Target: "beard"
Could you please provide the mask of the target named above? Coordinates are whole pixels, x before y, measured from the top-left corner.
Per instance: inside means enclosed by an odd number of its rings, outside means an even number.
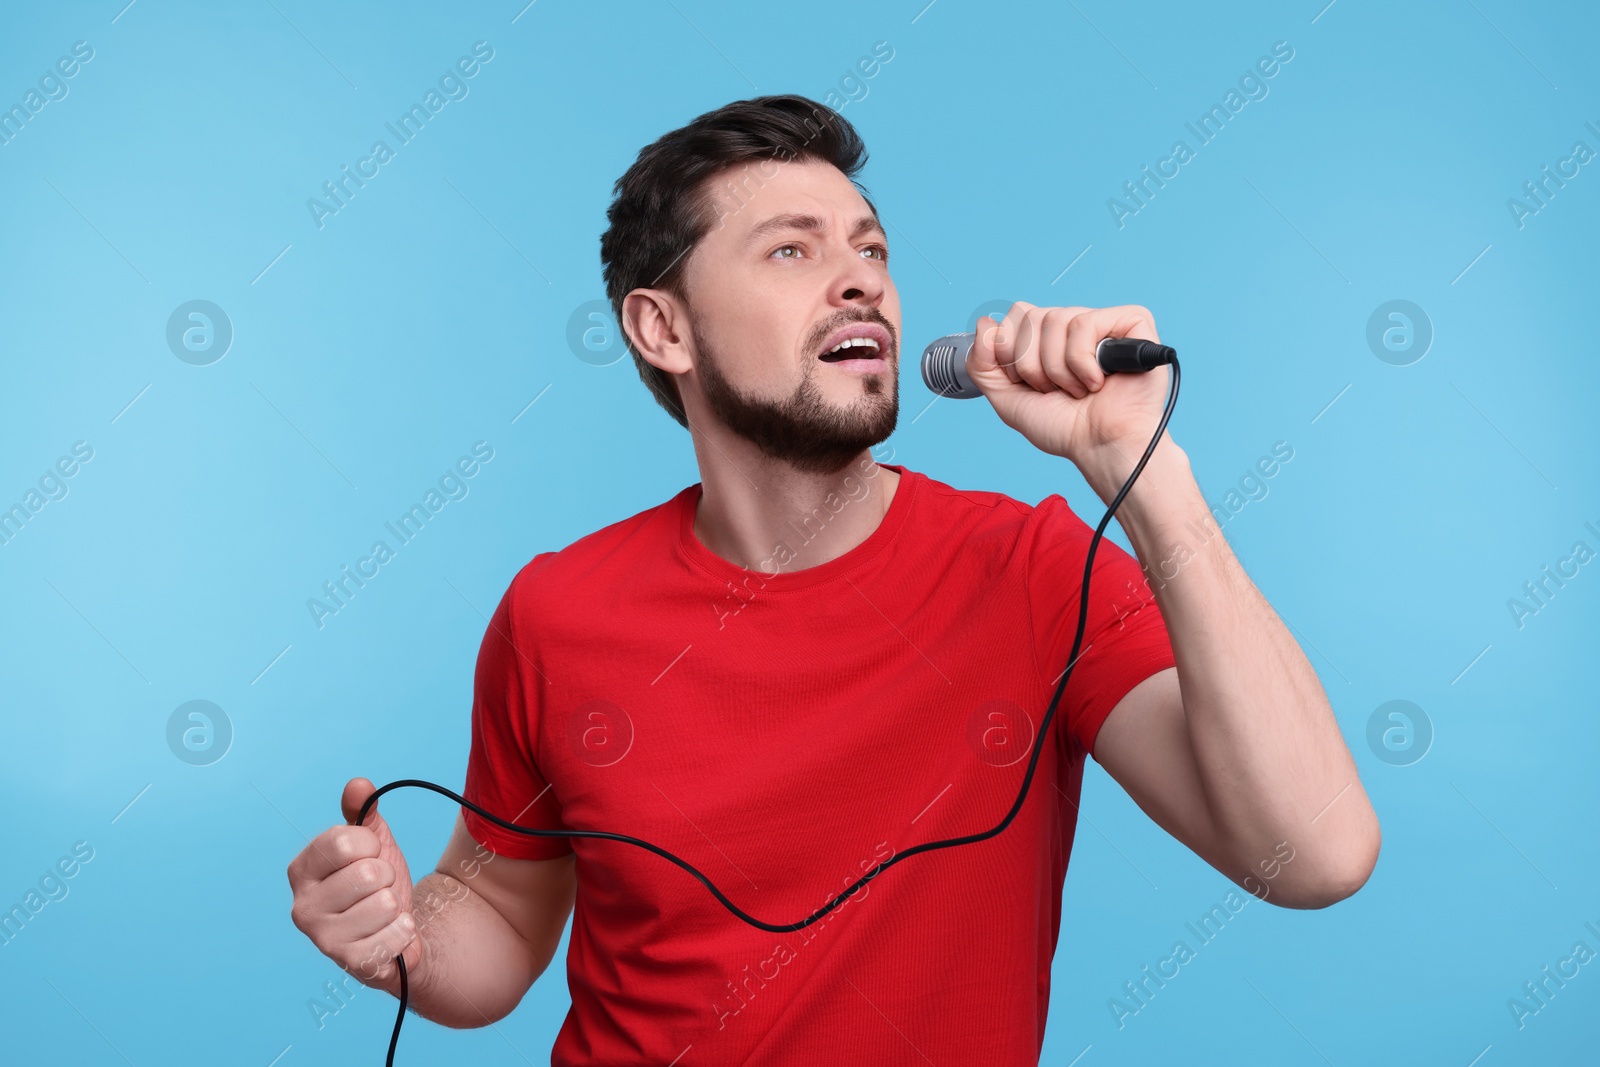
[[[706,333],[691,312],[690,325],[700,357],[698,366],[707,403],[715,417],[734,433],[756,445],[763,454],[809,474],[834,474],[845,468],[865,450],[887,439],[895,430],[898,415],[897,358],[886,373],[861,377],[862,395],[843,407],[827,400],[815,380],[819,367],[814,359],[802,379],[788,397],[775,401],[743,394],[719,369],[720,359]],[[850,321],[875,321],[894,331],[880,316]]]

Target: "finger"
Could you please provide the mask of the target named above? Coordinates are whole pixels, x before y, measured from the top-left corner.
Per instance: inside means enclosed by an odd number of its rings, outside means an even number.
[[[297,892],[304,887],[321,881],[334,872],[362,858],[379,856],[382,841],[373,830],[364,827],[338,826],[325,831],[307,845],[289,866],[288,875],[291,887]]]
[[[392,868],[381,860],[363,859],[352,867],[338,870],[325,880],[301,889],[295,896],[291,917],[295,926],[331,954],[331,946],[343,945],[374,932],[400,912],[411,910],[411,887],[392,879]],[[380,923],[368,923],[362,915],[387,907],[387,902],[393,902],[394,910]]]
[[[1160,344],[1160,339],[1152,313],[1145,307],[1137,305],[1129,305],[1121,309],[1127,312],[1133,317],[1135,324],[1126,335],[1137,336]]]
[[[376,934],[351,944],[347,952],[347,969],[364,981],[386,980],[397,971],[393,958],[405,951],[409,971],[414,963],[412,947],[417,935],[415,920],[410,914],[402,914]]]
[[[385,887],[357,901],[344,911],[327,916],[324,922],[324,935],[329,942],[337,944],[354,944],[380,933],[402,915],[410,912],[394,887]]]
[[[1002,319],[996,351],[997,358],[1010,379],[1016,384],[1026,384],[1022,366],[1037,332],[1031,317],[1036,310],[1036,306],[1026,301],[1014,301]]]
[[[1084,383],[1073,373],[1066,357],[1068,330],[1073,317],[1067,309],[1053,308],[1046,310],[1041,321],[1039,342],[1041,370],[1053,389],[1064,391],[1079,400],[1087,394]]]
[[[1027,368],[1030,358],[1036,359],[1031,350],[1037,339],[1038,333],[1036,317],[1037,306],[1025,301],[1015,301],[1007,312],[1003,320],[1006,343],[1004,358],[1012,381],[1038,389],[1034,380],[1030,380]]]
[[[968,372],[984,373],[995,371],[1002,373],[1014,384],[1020,381],[1011,363],[1010,348],[1010,338],[1005,327],[1001,326],[990,316],[984,315],[977,320],[972,355],[972,365]]]
[[[1027,310],[1019,317],[1017,333],[1013,343],[1013,354],[1017,373],[1024,382],[1036,392],[1054,392],[1058,388],[1049,378],[1042,366],[1041,349],[1042,329],[1047,309],[1027,305]]]
[[[391,886],[397,886],[396,870],[392,864],[380,858],[364,858],[351,865],[333,873],[321,882],[305,891],[308,907],[314,907],[324,914],[341,913],[367,897]]]
[[[347,821],[353,825],[360,816],[362,806],[376,790],[368,779],[357,777],[348,782],[341,796],[341,808]],[[390,829],[378,810],[378,803],[374,801],[366,814],[362,827],[376,834],[381,851],[398,851],[399,849]]]
[[[356,824],[362,805],[376,789],[368,778],[358,777],[348,781],[341,795],[341,809],[346,822],[352,825]],[[368,814],[368,820],[378,810],[375,802]]]
[[[1147,308],[1139,305],[1122,305],[1100,310],[1104,327],[1100,336],[1127,337],[1134,337],[1160,343],[1153,316]]]
[[[1074,318],[1067,327],[1064,349],[1064,357],[1066,365],[1075,378],[1081,381],[1089,392],[1098,391],[1104,384],[1105,374],[1098,362],[1096,351],[1099,341],[1107,336],[1107,317],[1093,312],[1088,312]]]

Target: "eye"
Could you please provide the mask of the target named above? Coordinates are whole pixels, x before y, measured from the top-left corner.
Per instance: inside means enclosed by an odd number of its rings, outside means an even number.
[[[863,247],[862,252],[873,251],[877,253],[876,257],[881,261],[887,262],[889,255],[887,247],[879,243]]]
[[[772,255],[781,258],[793,259],[798,258],[798,254],[800,250],[798,245],[790,244],[775,249]],[[791,252],[796,253],[793,255],[781,255],[785,252]]]

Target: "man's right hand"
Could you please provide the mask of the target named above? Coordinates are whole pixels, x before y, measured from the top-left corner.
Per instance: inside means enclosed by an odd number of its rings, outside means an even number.
[[[413,912],[413,883],[405,859],[374,804],[362,826],[350,825],[376,787],[364,777],[348,781],[340,800],[346,824],[333,827],[318,835],[288,866],[287,875],[293,893],[292,920],[317,948],[366,985],[398,991],[398,970],[394,958],[403,952],[409,977],[416,977],[423,951]]]

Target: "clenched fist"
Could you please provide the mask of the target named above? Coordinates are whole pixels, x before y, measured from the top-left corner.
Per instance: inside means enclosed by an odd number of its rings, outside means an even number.
[[[1018,300],[998,324],[990,315],[979,318],[965,369],[1003,421],[1044,451],[1073,461],[1104,500],[1118,488],[1145,447],[1162,413],[1168,378],[1166,371],[1106,376],[1095,355],[1097,344],[1106,337],[1134,337],[1160,342],[1151,313],[1142,306],[1130,305],[1096,309],[1081,307],[1040,307]],[[1171,445],[1165,431],[1163,446]]]
[[[394,959],[403,952],[409,975],[414,976],[421,961],[422,944],[413,912],[413,884],[407,864],[375,804],[362,825],[351,825],[376,787],[364,777],[348,781],[340,801],[346,824],[333,827],[318,835],[288,866],[287,875],[293,893],[292,920],[318,949],[365,984],[394,992],[398,987],[398,970]]]

